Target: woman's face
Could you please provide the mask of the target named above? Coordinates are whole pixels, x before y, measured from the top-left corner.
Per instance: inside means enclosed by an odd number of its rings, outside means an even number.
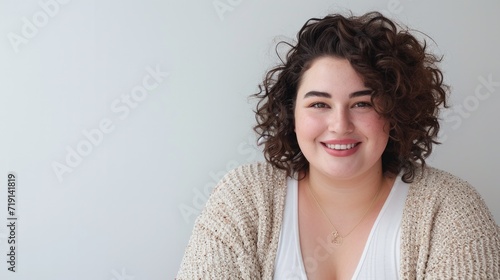
[[[330,56],[317,58],[310,67],[303,75],[298,89],[294,113],[296,135],[301,151],[308,161],[311,174],[317,172],[335,179],[352,179],[373,172],[381,172],[382,168],[381,156],[387,144],[389,137],[389,123],[376,112],[371,101],[371,89],[366,87],[361,77],[355,71],[347,60]]]

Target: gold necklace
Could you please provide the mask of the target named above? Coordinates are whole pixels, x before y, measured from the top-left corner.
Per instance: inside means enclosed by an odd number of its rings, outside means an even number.
[[[310,184],[308,184],[308,188],[316,203],[318,207],[329,222],[333,230],[327,237],[327,239],[332,246],[334,247],[338,247],[342,245],[343,241],[344,237],[345,238],[355,230],[357,226],[361,223],[369,211],[372,207],[378,196],[382,188],[383,183],[378,189],[368,208],[367,208],[362,216],[358,222],[348,233],[343,236],[340,235],[340,234],[333,224],[330,219],[321,206],[313,192],[310,186]]]

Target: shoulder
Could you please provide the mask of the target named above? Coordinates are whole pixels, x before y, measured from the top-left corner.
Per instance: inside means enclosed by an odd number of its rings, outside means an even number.
[[[221,239],[234,241],[232,245],[235,249],[241,245],[244,251],[259,252],[258,256],[259,262],[264,268],[268,266],[274,258],[277,247],[282,220],[282,216],[286,194],[286,187],[287,177],[285,172],[274,167],[270,163],[258,162],[237,167],[226,174],[215,187],[209,199],[205,208],[197,220],[197,224],[211,224],[207,227],[219,230],[217,234]]]
[[[466,181],[450,173],[430,167],[419,173],[410,185],[403,215],[401,243],[403,247],[402,254],[402,272],[403,278],[422,278],[447,279],[454,275],[472,275],[471,277],[476,279],[496,279],[499,274],[500,238],[500,230],[484,201],[475,189]]]
[[[464,203],[467,202],[467,204],[475,203],[484,204],[484,202],[479,194],[476,190],[470,183],[463,179],[446,171],[441,170],[433,167],[426,167],[425,169],[418,171],[414,181],[410,185],[410,196],[419,199],[424,199],[433,203],[455,205],[460,206],[459,208],[463,209]]]
[[[449,190],[454,189],[467,189],[471,188],[470,184],[461,178],[450,173],[437,168],[431,167],[427,167],[417,171],[415,179],[412,184],[412,186],[422,188],[427,190],[428,188],[433,189]]]
[[[267,163],[260,162],[240,166],[229,172],[222,178],[213,190],[203,210],[196,220],[190,240],[178,275],[183,279],[255,279],[265,271],[272,271],[271,264],[277,249],[286,189],[286,174]]]
[[[224,195],[226,197],[236,196],[242,199],[242,196],[252,196],[260,194],[267,194],[269,195],[277,192],[279,193],[285,191],[286,183],[286,175],[284,171],[278,169],[266,162],[257,162],[248,164],[242,165],[228,172],[219,182],[214,189],[212,196]]]
[[[435,233],[441,232],[445,238],[445,236],[452,233],[457,235],[466,234],[468,230],[477,231],[481,231],[485,234],[492,235],[498,234],[498,226],[496,225],[490,212],[481,196],[471,184],[465,180],[448,172],[432,167],[428,167],[418,173],[412,184],[411,182],[406,205],[406,215],[410,217],[414,225],[419,224],[422,226],[425,224],[432,227]]]
[[[286,179],[285,172],[276,168],[270,164],[266,162],[254,162],[256,163],[251,163],[240,166],[228,172],[221,180],[216,189],[224,185],[230,184],[235,185],[245,185],[248,187],[253,186],[257,186],[269,184],[283,183]]]
[[[266,162],[257,162],[254,163],[242,165],[228,172],[219,182],[215,187],[207,203],[205,210],[214,209],[221,209],[221,207],[234,213],[240,212],[241,215],[253,215],[252,220],[263,213],[275,210],[279,212],[283,208],[284,198],[286,194],[286,182],[287,178],[285,172],[274,167],[270,164]]]

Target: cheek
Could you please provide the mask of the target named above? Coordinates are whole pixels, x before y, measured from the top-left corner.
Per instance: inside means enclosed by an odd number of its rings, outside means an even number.
[[[380,133],[388,134],[389,130],[389,123],[384,119],[380,119],[380,118],[372,121],[372,125],[371,125],[374,129]]]
[[[380,117],[377,113],[373,112],[369,115],[365,116],[362,118],[360,118],[360,122],[362,122],[364,127],[366,127],[370,129],[371,130],[379,132],[384,132],[388,134],[390,125],[389,126],[389,121],[384,118]]]
[[[389,122],[384,119],[376,119],[372,124],[372,129],[371,133],[377,138],[380,143],[385,145],[387,142],[389,138],[389,131],[390,127]]]
[[[323,124],[322,120],[306,114],[297,113],[295,116],[295,131],[297,135],[297,138],[310,138],[316,136],[323,131]]]
[[[378,142],[385,142],[388,140],[390,127],[389,123],[386,119],[380,118],[377,114],[369,117],[359,119],[354,125],[364,134],[368,137]]]

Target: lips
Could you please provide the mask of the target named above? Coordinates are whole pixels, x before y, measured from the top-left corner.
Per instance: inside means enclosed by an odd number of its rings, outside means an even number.
[[[359,143],[340,144],[328,144],[324,143],[325,146],[330,149],[335,150],[340,150],[338,151],[344,150],[348,150],[352,149],[358,145]]]

